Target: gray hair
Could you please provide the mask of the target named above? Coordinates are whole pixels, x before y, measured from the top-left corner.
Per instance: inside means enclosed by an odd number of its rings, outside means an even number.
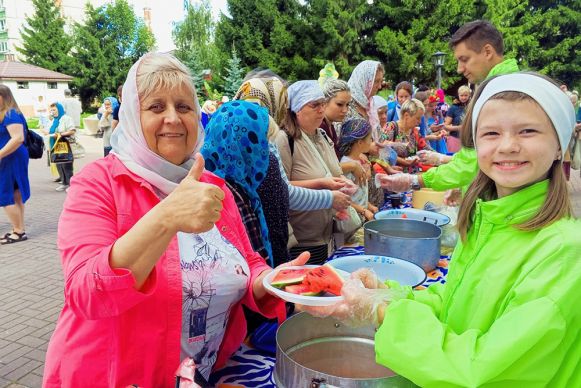
[[[328,78],[321,87],[326,98],[329,100],[335,97],[338,93],[343,92],[350,92],[350,88],[347,82],[339,79]]]
[[[72,94],[70,89],[66,89],[64,90],[64,94],[66,97],[70,97]]]
[[[422,102],[417,99],[413,98],[409,100],[407,100],[403,105],[402,104],[400,117],[403,117],[403,114],[407,112],[410,116],[414,116],[418,111],[424,111],[425,113],[425,108]]]

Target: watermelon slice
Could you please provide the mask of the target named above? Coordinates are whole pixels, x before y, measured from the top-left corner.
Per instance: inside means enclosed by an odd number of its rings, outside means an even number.
[[[308,285],[300,283],[300,284],[291,285],[287,286],[284,287],[284,291],[287,292],[299,295],[310,296],[317,296],[322,294],[322,292],[313,292]]]
[[[308,269],[284,269],[277,272],[272,281],[271,284],[273,287],[282,288],[294,284],[298,284],[303,282],[306,272],[307,274]]]
[[[327,292],[339,296],[341,295],[341,289],[343,285],[343,279],[335,270],[332,266],[325,264],[326,265],[309,270],[304,277],[304,283],[309,287],[311,292]]]

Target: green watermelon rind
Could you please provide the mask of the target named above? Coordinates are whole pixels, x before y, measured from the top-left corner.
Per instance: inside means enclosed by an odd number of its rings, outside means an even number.
[[[307,272],[307,269],[283,269],[277,272],[273,278],[271,285],[274,287],[282,289],[286,286],[302,283]],[[292,278],[288,278],[281,280],[276,281],[276,278],[280,276],[283,271],[302,272],[303,275]]]

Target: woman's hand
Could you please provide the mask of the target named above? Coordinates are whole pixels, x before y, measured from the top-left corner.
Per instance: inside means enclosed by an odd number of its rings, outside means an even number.
[[[198,233],[209,231],[214,225],[219,220],[222,208],[222,202],[225,196],[223,191],[215,185],[201,182],[199,181],[204,169],[204,160],[201,154],[196,154],[194,163],[188,175],[181,182],[175,190],[158,205],[164,216],[164,220],[173,232]]]
[[[399,299],[406,296],[407,292],[403,290],[390,289],[382,283],[372,271],[367,269],[361,269],[352,273],[350,280],[346,280],[342,288],[341,293],[344,298],[343,301],[331,306],[316,307],[304,306],[297,306],[298,310],[305,311],[313,316],[322,317],[330,316],[350,326],[375,325],[380,325],[383,321],[385,309],[389,304],[393,300]]]
[[[255,300],[258,300],[265,296],[267,292],[263,284],[263,278],[273,271],[271,268],[262,272],[255,280],[253,284],[253,292]],[[277,270],[285,267],[294,266],[302,266],[306,264],[310,258],[310,252],[307,251],[302,253],[294,259],[278,266],[273,270]]]
[[[344,187],[346,183],[345,182],[343,178],[337,177],[330,177],[326,178],[321,178],[321,189],[336,190],[338,190]]]
[[[367,175],[365,170],[361,163],[358,161],[353,161],[352,164],[352,171],[351,171],[355,177],[356,181],[355,183],[360,186],[363,186],[367,184]]]
[[[366,220],[366,221],[370,221],[374,219],[374,214],[371,210],[367,209],[366,208],[363,212],[363,215]]]
[[[443,200],[444,205],[449,206],[459,206],[461,202],[462,198],[462,194],[460,189],[453,189],[445,192]]]
[[[351,202],[351,198],[346,194],[336,190],[334,190],[333,192],[332,190],[333,199],[332,208],[338,211],[340,211],[344,210],[349,206]]]

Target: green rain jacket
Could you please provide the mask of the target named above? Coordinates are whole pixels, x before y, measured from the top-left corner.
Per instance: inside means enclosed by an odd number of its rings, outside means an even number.
[[[446,164],[430,169],[422,175],[424,186],[439,191],[462,187],[466,187],[473,181],[477,174],[478,170],[476,151],[473,149],[463,148],[453,156],[451,161]],[[487,78],[497,75],[514,73],[519,71],[518,65],[515,59],[507,59],[492,68],[488,74]]]
[[[475,209],[474,223],[465,242],[458,245],[454,253],[446,283],[433,285],[426,290],[410,292],[410,298],[393,301],[386,310],[384,321],[375,336],[376,361],[423,387],[581,387],[581,237],[581,220],[562,219],[537,231],[520,231],[513,226],[528,220],[537,212],[544,200],[548,189],[548,181],[543,181],[503,198],[486,202],[479,200]]]

